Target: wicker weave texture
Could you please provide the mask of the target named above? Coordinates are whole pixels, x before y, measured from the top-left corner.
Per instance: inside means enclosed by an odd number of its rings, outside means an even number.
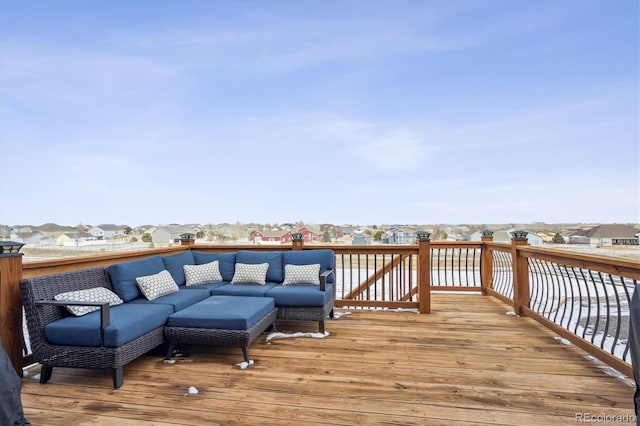
[[[52,300],[55,295],[60,293],[98,287],[104,287],[112,289],[104,268],[92,268],[76,271],[49,275],[22,280],[20,284],[22,300],[27,320],[27,324],[34,360],[44,366],[53,367],[73,367],[80,368],[113,369],[119,368],[159,345],[163,343],[163,328],[159,327],[119,347],[93,347],[58,345],[50,344],[46,338],[44,328],[47,324],[67,316],[64,307],[56,306],[42,306],[35,303],[40,300]]]
[[[165,338],[172,343],[185,343],[232,347],[247,347],[276,320],[278,311],[275,307],[271,312],[264,317],[253,326],[246,330],[213,329],[205,328],[197,328],[175,327],[165,326],[164,330]]]

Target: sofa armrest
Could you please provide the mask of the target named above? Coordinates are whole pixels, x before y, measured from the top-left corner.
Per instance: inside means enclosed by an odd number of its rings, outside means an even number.
[[[320,290],[322,291],[326,291],[326,281],[328,277],[334,271],[331,269],[327,269],[327,270],[321,273],[320,276]]]
[[[100,308],[100,319],[101,329],[103,333],[106,327],[110,325],[110,306],[109,302],[89,302],[79,301],[77,302],[71,301],[40,300],[35,302],[35,305],[63,306],[96,306]]]

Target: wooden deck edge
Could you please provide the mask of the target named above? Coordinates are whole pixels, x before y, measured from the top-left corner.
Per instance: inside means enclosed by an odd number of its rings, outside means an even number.
[[[572,343],[581,349],[633,380],[633,368],[630,364],[611,354],[603,350],[599,347],[567,330],[536,312],[526,307],[522,309],[525,316],[530,317]]]

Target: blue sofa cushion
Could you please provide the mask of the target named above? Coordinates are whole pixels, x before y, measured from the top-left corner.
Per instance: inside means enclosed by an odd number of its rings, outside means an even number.
[[[320,249],[318,250],[285,251],[283,254],[283,265],[289,264],[296,265],[316,264],[320,264],[320,274],[328,269],[335,270],[335,256],[333,250],[325,249]],[[326,278],[328,283],[333,283],[335,280],[335,272]]]
[[[186,281],[183,266],[186,265],[195,265],[195,260],[193,254],[189,249],[184,252],[172,255],[163,256],[162,259],[166,269],[170,272],[174,280],[179,286],[184,286]]]
[[[104,347],[118,347],[159,327],[163,326],[173,311],[171,305],[153,304],[122,304],[111,308],[110,314],[110,325],[104,329]],[[100,312],[96,311],[80,317],[66,317],[45,325],[45,335],[50,343],[60,345],[83,346],[99,347],[101,334],[100,323]]]
[[[264,297],[267,291],[274,287],[277,283],[271,283],[267,282],[267,283],[263,285],[257,284],[253,285],[247,284],[226,284],[222,286],[212,289],[211,292],[212,295],[224,295],[243,296]]]
[[[271,312],[275,307],[273,299],[261,297],[217,296],[212,296],[205,300],[173,314],[168,319],[168,326],[192,328],[201,328],[235,330],[247,330]]]
[[[320,290],[318,286],[300,285],[299,286],[293,285],[283,286],[285,285],[277,285],[267,291],[266,296],[274,299],[277,306],[312,307],[322,307],[330,300],[333,295],[333,284],[329,284],[324,292]]]
[[[215,289],[230,283],[224,281],[223,282],[209,283],[200,284],[196,285],[188,286],[183,287],[182,289],[186,290],[190,290],[192,289],[197,290],[206,289],[210,294],[211,296],[211,292],[214,288]]]
[[[208,263],[218,260],[219,262],[219,269],[224,281],[231,281],[234,275],[236,259],[236,253],[211,253],[195,251],[192,251],[195,261],[197,265]]]
[[[269,265],[267,272],[266,281],[276,283],[282,283],[284,279],[283,260],[283,252],[268,252],[246,251],[241,250],[236,254],[236,263],[255,264],[268,263]]]
[[[192,291],[186,287],[181,287],[178,292],[159,297],[150,301],[143,297],[134,300],[128,303],[137,304],[162,304],[171,306],[174,312],[188,307],[200,301],[205,299],[211,295],[209,289],[202,288]]]
[[[108,267],[108,271],[113,288],[117,295],[125,302],[126,302],[142,297],[136,279],[138,277],[156,274],[165,269],[164,262],[160,256],[155,255],[144,259],[114,264]]]

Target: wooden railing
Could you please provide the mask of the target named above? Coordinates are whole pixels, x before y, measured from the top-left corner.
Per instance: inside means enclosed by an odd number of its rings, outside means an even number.
[[[288,246],[248,245],[195,245],[192,249],[207,252],[332,249],[336,256],[336,306],[354,309],[414,309],[422,314],[431,312],[430,294],[439,291],[476,292],[498,298],[511,306],[515,314],[531,317],[564,338],[628,376],[632,376],[629,360],[628,331],[626,324],[631,296],[640,276],[640,265],[634,261],[527,246],[523,240],[500,244],[487,238],[480,242],[447,242],[423,240],[413,245],[374,245],[368,246],[304,245],[298,241]],[[20,302],[15,289],[20,278],[24,278],[100,266],[157,255],[173,254],[190,247],[174,247],[25,263],[8,267],[0,257],[0,332],[5,348],[23,361],[21,327]]]

